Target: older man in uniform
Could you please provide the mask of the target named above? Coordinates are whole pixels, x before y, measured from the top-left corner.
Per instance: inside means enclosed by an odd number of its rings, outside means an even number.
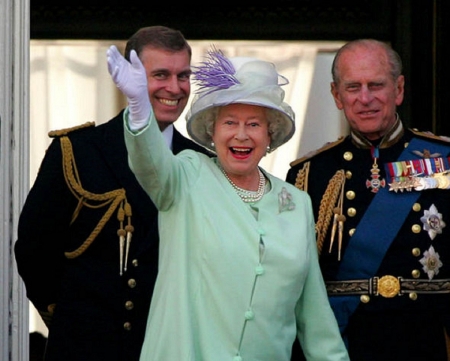
[[[331,91],[337,107],[343,111],[351,129],[350,135],[327,145],[312,154],[292,162],[286,180],[311,194],[316,220],[317,244],[320,254],[320,262],[331,303],[338,321],[352,361],[385,361],[390,360],[447,361],[446,333],[450,325],[450,186],[450,146],[449,139],[406,129],[395,110],[403,102],[404,78],[401,72],[401,61],[397,53],[385,43],[370,39],[362,39],[347,43],[339,50],[333,63]],[[293,360],[299,358],[295,347]]]

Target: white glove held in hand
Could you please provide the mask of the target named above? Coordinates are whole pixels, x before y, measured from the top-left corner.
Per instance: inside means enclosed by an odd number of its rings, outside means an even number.
[[[129,106],[129,126],[131,130],[137,130],[141,129],[147,125],[151,110],[151,106],[149,98],[146,71],[143,65],[133,49],[130,54],[130,63],[122,56],[117,47],[113,45],[107,51],[107,56],[108,70],[113,80],[117,86],[127,98]]]

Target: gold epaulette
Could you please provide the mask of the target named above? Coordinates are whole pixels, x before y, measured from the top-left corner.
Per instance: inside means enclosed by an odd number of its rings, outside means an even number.
[[[430,132],[419,131],[416,129],[410,129],[416,136],[423,137],[429,139],[437,140],[437,141],[449,143],[450,141],[450,137],[446,136],[442,136],[436,135]]]
[[[68,128],[61,129],[59,130],[53,130],[48,133],[48,136],[52,138],[64,136],[74,131],[90,127],[95,126],[95,122],[86,122],[86,123],[76,126]]]
[[[346,137],[342,136],[335,141],[326,143],[323,147],[320,148],[308,153],[302,157],[296,160],[291,162],[290,165],[292,167],[307,160],[324,151],[334,147],[339,144],[343,142],[345,138]]]

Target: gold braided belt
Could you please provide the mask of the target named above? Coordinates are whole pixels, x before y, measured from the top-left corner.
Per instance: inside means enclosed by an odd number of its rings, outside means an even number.
[[[364,295],[383,296],[381,297],[390,298],[407,294],[435,294],[450,293],[450,279],[429,280],[423,279],[406,279],[389,275],[379,277],[373,277],[369,279],[337,281],[326,281],[326,288],[329,296]]]

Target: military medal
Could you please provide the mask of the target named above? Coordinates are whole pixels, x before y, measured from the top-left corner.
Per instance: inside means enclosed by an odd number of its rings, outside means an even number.
[[[367,188],[371,188],[371,192],[376,193],[379,191],[380,187],[385,187],[385,180],[381,178],[379,174],[380,170],[378,167],[377,160],[379,155],[378,148],[379,147],[371,147],[371,152],[373,160],[373,164],[371,170],[371,179],[366,180],[366,186]]]
[[[389,184],[389,190],[397,192],[399,191],[403,192],[404,190],[411,191],[411,190],[420,191],[428,189],[450,189],[450,173],[449,158],[439,157],[441,158],[430,158],[393,162],[387,164],[387,171],[392,180]]]

